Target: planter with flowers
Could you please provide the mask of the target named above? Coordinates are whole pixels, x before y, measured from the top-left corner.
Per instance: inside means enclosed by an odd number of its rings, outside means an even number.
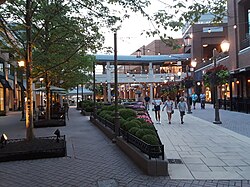
[[[205,74],[203,75],[203,79],[205,87],[217,86],[228,83],[229,82],[229,78],[230,74],[226,66],[222,65],[221,65],[214,67],[207,70]]]
[[[190,87],[194,86],[194,78],[192,76],[188,76],[186,77],[182,80],[182,84],[186,87],[184,88],[192,88]]]

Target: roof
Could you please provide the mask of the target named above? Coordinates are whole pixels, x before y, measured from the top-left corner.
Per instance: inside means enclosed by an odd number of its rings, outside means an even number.
[[[179,54],[161,55],[143,55],[139,57],[138,57],[135,55],[118,55],[117,58],[117,62],[119,65],[126,64],[140,64],[144,63],[147,64],[150,62],[152,62],[154,64],[160,64],[166,62],[181,61],[185,61],[190,58],[191,58],[191,54],[186,54],[182,53],[184,54]],[[100,64],[108,62],[114,63],[114,55],[97,55],[99,54],[95,55],[95,56],[97,64]]]

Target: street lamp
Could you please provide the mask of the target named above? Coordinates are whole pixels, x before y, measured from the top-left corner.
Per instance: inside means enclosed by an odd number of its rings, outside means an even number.
[[[25,121],[25,113],[24,109],[25,105],[24,88],[22,86],[21,91],[21,98],[22,112],[20,121]],[[21,60],[22,61],[18,61],[18,66],[20,67],[21,71],[21,83],[23,86],[24,81],[23,80],[23,69],[25,65],[25,61]]]
[[[216,67],[217,58],[222,54],[228,52],[230,45],[230,44],[227,40],[223,40],[220,45],[222,52],[220,53],[217,52],[216,48],[213,49],[213,59],[214,67]],[[217,89],[217,85],[215,84],[214,84],[214,92],[215,108],[214,106],[215,110],[215,119],[213,123],[216,124],[222,124],[222,122],[220,120],[219,109],[219,105]]]
[[[114,89],[115,95],[115,134],[116,136],[120,136],[120,122],[118,110],[118,82],[117,65],[117,34],[115,31],[114,36],[114,87],[115,91]]]
[[[139,48],[136,52],[136,58],[141,58],[141,50]]]
[[[188,109],[187,114],[191,114],[192,113],[191,109],[190,100],[189,88],[190,90],[189,84],[187,87],[187,105]],[[188,71],[196,67],[197,63],[196,61],[191,61],[190,65],[192,66],[190,68],[189,65],[186,65],[186,75],[188,78]]]
[[[43,94],[41,89],[40,95],[41,93],[40,98],[40,103],[41,107],[40,110],[44,110],[42,109],[43,107],[42,108],[43,105]],[[44,79],[45,78],[39,78],[40,84],[40,88],[42,88],[42,83]]]

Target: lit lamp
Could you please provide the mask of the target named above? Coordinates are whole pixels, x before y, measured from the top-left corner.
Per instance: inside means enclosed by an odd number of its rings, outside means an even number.
[[[40,97],[40,101],[41,109],[42,111],[43,102],[43,98],[42,89],[40,95],[41,93]],[[39,78],[40,84],[40,88],[42,88],[42,81],[45,79],[43,78]]]
[[[216,124],[221,124],[222,122],[220,121],[219,110],[218,94],[217,91],[217,85],[214,85],[214,92],[215,108],[214,106],[215,110],[215,119],[213,123]],[[220,45],[222,51],[222,54],[225,53],[229,51],[230,44],[227,40],[223,40]],[[221,54],[221,53],[217,53],[217,51],[215,47],[213,50],[213,57],[214,67],[216,67],[216,63],[217,59]]]
[[[193,71],[197,64],[197,62],[198,61],[192,60],[190,64],[191,66],[190,68],[188,64],[186,67],[186,75],[188,78],[188,71],[190,70],[191,71],[192,70]],[[188,109],[187,114],[191,114],[192,113],[191,109],[190,100],[189,87],[187,87],[187,105]]]
[[[139,48],[136,52],[136,58],[141,58],[141,50]]]
[[[25,116],[24,112],[25,114],[24,109],[25,101],[24,92],[24,88],[22,88],[21,91],[21,96],[22,110],[22,115],[20,121],[25,121]],[[25,66],[25,61],[21,60],[22,61],[18,61],[18,66],[20,67],[21,71],[21,83],[23,86],[23,81],[24,83],[23,78],[23,69]]]

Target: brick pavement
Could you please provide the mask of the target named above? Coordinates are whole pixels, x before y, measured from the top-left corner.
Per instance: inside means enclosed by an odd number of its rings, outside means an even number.
[[[103,181],[112,179],[118,186],[153,186],[157,187],[166,186],[250,186],[249,181],[243,180],[172,180],[167,177],[152,177],[144,175],[118,147],[108,139],[94,126],[89,122],[87,117],[82,117],[76,109],[70,108],[70,119],[65,127],[60,127],[61,133],[66,135],[67,141],[68,156],[63,158],[42,159],[36,160],[10,162],[0,163],[0,187],[7,187],[52,186],[97,186]],[[0,133],[5,132],[12,138],[19,138],[25,136],[25,130],[24,123],[19,121],[20,117],[20,113],[11,113],[6,117],[0,117]],[[53,134],[56,128],[35,129],[36,136],[47,136]]]

